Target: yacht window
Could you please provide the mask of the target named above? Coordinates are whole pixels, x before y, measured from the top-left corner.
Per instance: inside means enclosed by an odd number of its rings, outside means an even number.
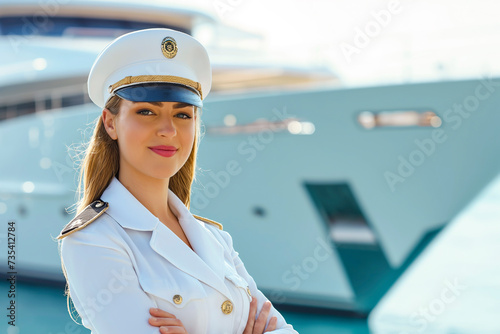
[[[47,96],[40,98],[29,100],[20,101],[16,103],[12,103],[0,105],[0,121],[3,120],[20,116],[37,112],[80,105],[90,103],[87,93],[73,93],[75,92],[64,95],[52,96]]]
[[[0,106],[0,121],[6,118],[7,108],[6,106]]]
[[[82,94],[77,94],[79,95],[74,95],[66,96],[62,97],[61,102],[61,107],[68,107],[77,105],[81,105],[85,103],[84,95]]]
[[[17,115],[22,115],[31,113],[35,112],[36,108],[35,105],[35,101],[28,101],[30,102],[26,102],[20,103],[14,106],[16,111]]]
[[[35,15],[28,15],[24,16],[12,16],[0,17],[0,35],[23,35],[56,36],[104,37],[116,37],[130,31],[151,28],[169,28],[178,30],[189,34],[189,31],[180,27],[141,21],[136,21],[112,19],[72,17],[51,17],[49,21],[39,22],[40,18]]]

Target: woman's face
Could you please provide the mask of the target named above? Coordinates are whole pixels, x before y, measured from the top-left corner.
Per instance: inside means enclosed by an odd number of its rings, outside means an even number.
[[[146,175],[154,178],[163,179],[170,178],[183,166],[190,154],[194,143],[196,115],[194,106],[188,104],[176,102],[133,102],[126,100],[122,100],[118,114],[113,116],[107,108],[103,112],[103,119],[107,132],[113,139],[117,139],[120,156],[120,175]]]

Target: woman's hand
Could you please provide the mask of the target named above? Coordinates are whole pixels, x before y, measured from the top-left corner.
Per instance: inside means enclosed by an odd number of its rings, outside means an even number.
[[[271,307],[271,301],[266,301],[263,306],[259,315],[256,321],[255,320],[257,309],[257,299],[253,296],[250,304],[249,319],[248,317],[247,325],[244,330],[243,334],[263,334],[266,326],[267,318],[269,314]],[[277,319],[276,317],[272,317],[269,322],[268,326],[265,332],[269,332],[276,329]]]
[[[149,318],[149,324],[153,326],[160,327],[160,333],[165,334],[165,333],[188,334],[182,322],[173,315],[167,312],[160,309],[154,308],[150,308],[150,314],[153,316]]]

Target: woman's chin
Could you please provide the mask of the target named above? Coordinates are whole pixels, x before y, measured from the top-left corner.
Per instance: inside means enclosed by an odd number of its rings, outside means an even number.
[[[167,180],[169,179],[177,173],[177,170],[167,170],[167,171],[165,169],[154,172],[151,172],[149,175],[153,178],[161,180]]]

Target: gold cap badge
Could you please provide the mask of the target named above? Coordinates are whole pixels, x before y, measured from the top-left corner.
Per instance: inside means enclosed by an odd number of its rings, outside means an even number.
[[[166,58],[170,59],[174,58],[178,51],[177,44],[174,38],[170,37],[165,37],[162,41],[161,45],[161,49],[163,54]]]

